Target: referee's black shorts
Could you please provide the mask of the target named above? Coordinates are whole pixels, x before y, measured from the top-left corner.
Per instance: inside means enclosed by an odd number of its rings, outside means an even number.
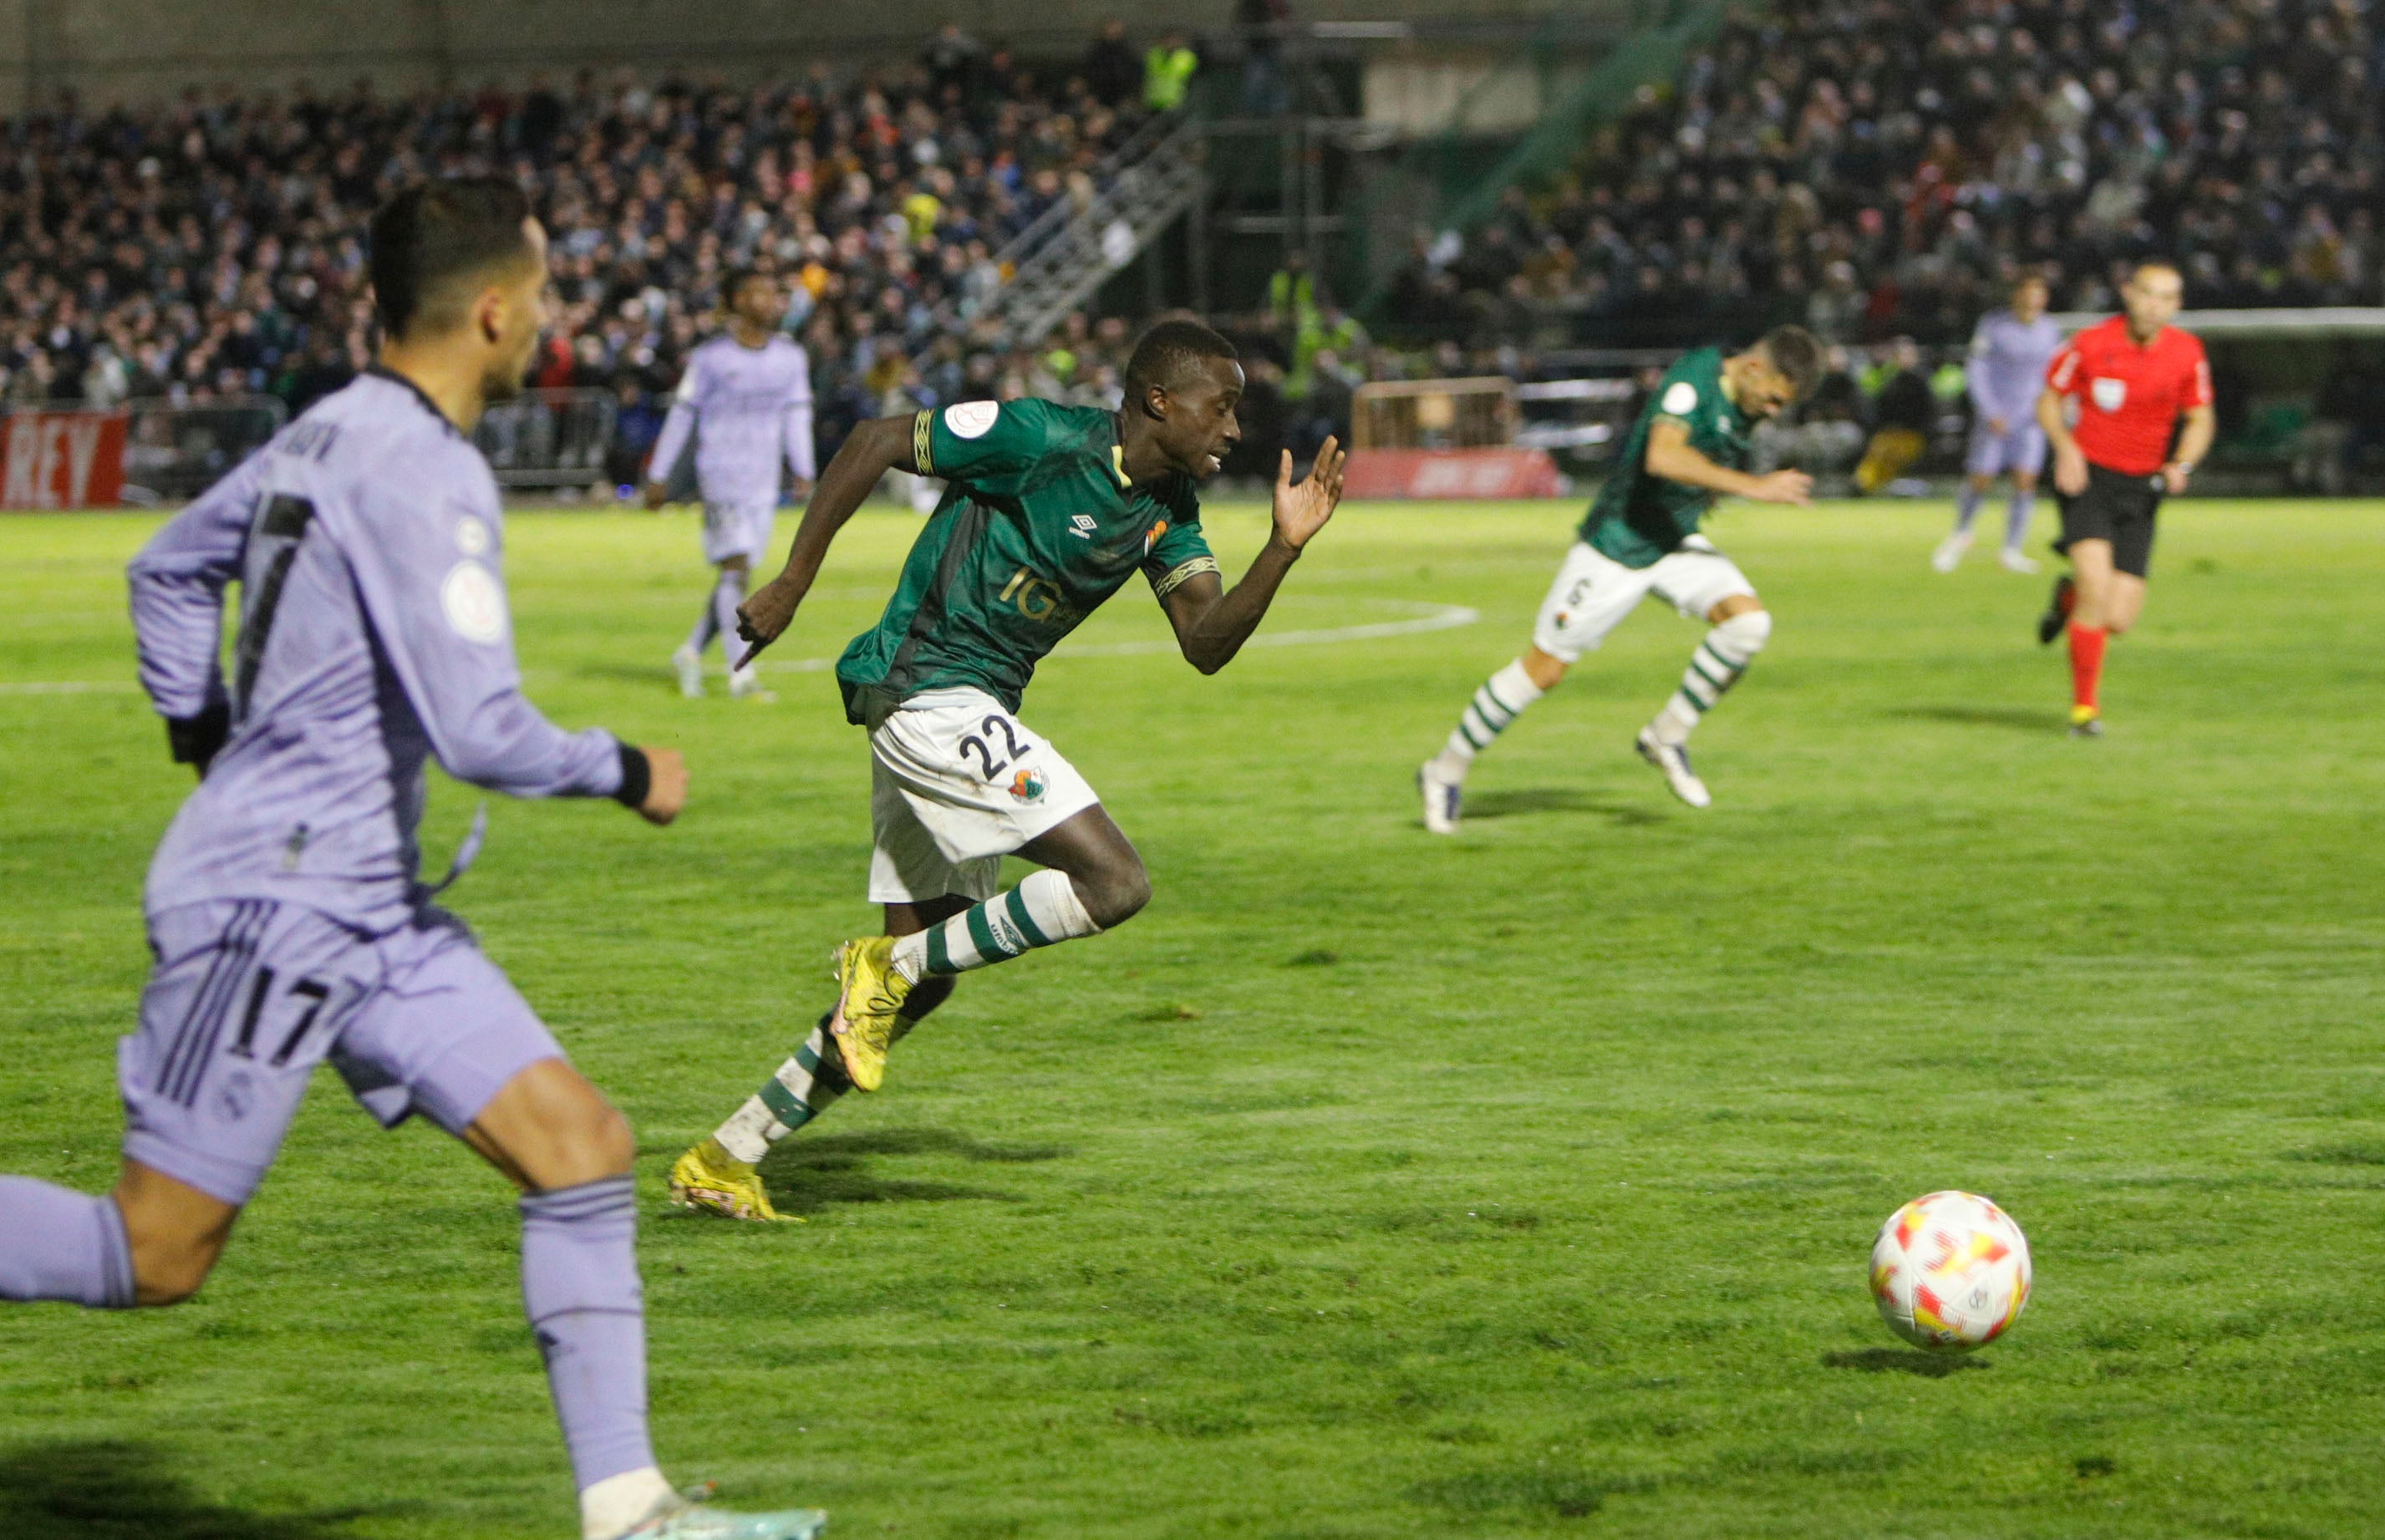
[[[2067,554],[2073,544],[2084,540],[2102,540],[2110,543],[2116,570],[2142,579],[2147,575],[2155,526],[2155,516],[2164,494],[2157,475],[2132,475],[2090,463],[2088,488],[2075,497],[2057,494],[2063,532],[2053,549]]]

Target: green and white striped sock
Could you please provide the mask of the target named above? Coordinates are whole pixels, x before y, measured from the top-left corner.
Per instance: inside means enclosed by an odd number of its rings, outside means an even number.
[[[1477,690],[1435,763],[1435,770],[1449,780],[1461,780],[1474,758],[1545,692],[1532,682],[1519,658],[1497,672]]]
[[[953,974],[1011,959],[1029,950],[1097,933],[1100,928],[1091,920],[1066,873],[1048,869],[1031,873],[1016,887],[916,934],[896,939],[893,963],[915,982],[926,976]]]
[[[758,1163],[771,1146],[815,1119],[844,1093],[847,1084],[832,1065],[823,1072],[823,1062],[830,1053],[826,1035],[827,1016],[768,1082],[716,1131],[715,1137],[731,1156],[749,1164]]]
[[[1703,717],[1742,678],[1768,638],[1771,620],[1767,611],[1758,610],[1735,615],[1714,627],[1694,651],[1679,687],[1657,716],[1651,727],[1659,741],[1675,745],[1682,744]]]

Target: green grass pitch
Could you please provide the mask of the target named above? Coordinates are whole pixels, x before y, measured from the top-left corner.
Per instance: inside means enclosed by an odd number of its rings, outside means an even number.
[[[493,804],[489,848],[453,902],[639,1131],[656,1425],[666,1467],[745,1505],[824,1505],[839,1535],[968,1540],[1595,1536],[2346,1536],[2385,1534],[2385,1333],[2365,1301],[2384,1221],[2385,507],[2188,501],[2168,510],[2145,623],[2113,650],[2102,744],[2065,739],[2066,668],[2027,635],[2043,591],[1978,557],[1950,579],[1927,570],[1943,505],[1724,511],[1715,527],[1777,614],[1773,645],[1695,742],[1715,808],[1681,808],[1628,745],[1680,670],[1699,629],[1651,604],[1482,759],[1460,837],[1423,834],[1410,783],[1477,682],[1517,652],[1575,517],[1572,506],[1347,507],[1292,577],[1270,632],[1376,632],[1254,649],[1212,681],[1168,657],[1157,608],[1130,588],[1041,672],[1025,711],[1086,772],[1152,866],[1155,901],[1120,932],[978,974],[899,1054],[884,1093],[848,1099],[765,1168],[779,1202],[808,1222],[766,1231],[667,1212],[665,1166],[755,1084],[823,1006],[827,948],[866,928],[867,752],[819,666],[877,612],[916,521],[874,510],[855,524],[776,659],[776,704],[677,699],[666,663],[705,586],[687,516],[517,517],[509,574],[530,692],[555,719],[685,747],[696,791],[679,827],[655,832],[607,805]],[[11,1540],[470,1540],[570,1534],[569,1479],[518,1302],[509,1191],[431,1129],[380,1134],[326,1075],[219,1272],[194,1305],[135,1317],[0,1309],[0,1534]],[[131,678],[119,570],[151,519],[11,520],[0,545],[0,1167],[98,1190],[116,1165],[112,1052],[145,970],[137,898],[146,857],[186,785]],[[1902,1199],[1945,1185],[1989,1193],[2035,1244],[2037,1296],[2009,1337],[1961,1360],[1907,1353],[1880,1328],[1862,1283],[1873,1229]],[[442,782],[424,838],[443,865],[475,796]],[[1211,520],[1230,574],[1265,529],[1247,506]],[[1401,632],[1462,605],[1475,624]]]

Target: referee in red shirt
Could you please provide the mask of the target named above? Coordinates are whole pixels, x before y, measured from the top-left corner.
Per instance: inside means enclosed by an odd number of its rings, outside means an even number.
[[[2165,495],[2179,494],[2213,442],[2216,425],[2209,366],[2200,339],[2168,323],[2181,307],[2182,280],[2174,265],[2154,261],[2139,264],[2122,290],[2126,312],[2077,332],[2051,360],[2036,415],[2053,449],[2063,537],[2054,549],[2069,556],[2075,573],[2056,581],[2052,607],[2038,628],[2042,643],[2067,628],[2074,680],[2073,736],[2101,736],[2098,693],[2106,641],[2131,627],[2142,607],[2157,507]],[[2079,402],[2075,427],[2066,419],[2067,399]],[[2171,445],[2181,414],[2186,425]]]

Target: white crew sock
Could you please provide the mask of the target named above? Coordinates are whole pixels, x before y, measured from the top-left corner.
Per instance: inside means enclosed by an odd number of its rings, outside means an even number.
[[[1670,697],[1650,726],[1659,742],[1676,745],[1684,742],[1706,711],[1739,680],[1766,644],[1772,627],[1768,611],[1757,610],[1738,614],[1713,627],[1694,652],[1679,690]]]
[[[614,1540],[648,1517],[674,1490],[656,1467],[650,1466],[598,1481],[580,1494],[583,1540]]]
[[[746,594],[746,572],[741,569],[725,567],[720,569],[712,597],[712,621],[723,650],[726,662],[732,669],[747,646],[738,635],[737,609]]]
[[[1956,502],[1956,517],[1953,533],[1957,536],[1967,535],[1971,531],[1983,499],[1983,492],[1966,482],[1958,492]]]
[[[1532,681],[1520,658],[1493,674],[1475,694],[1442,751],[1431,763],[1435,774],[1449,782],[1462,782],[1476,756],[1545,693]]]
[[[1048,869],[1031,873],[1016,887],[925,931],[896,939],[893,964],[915,983],[923,977],[960,972],[1015,958],[1030,949],[1099,933],[1065,872]]]

